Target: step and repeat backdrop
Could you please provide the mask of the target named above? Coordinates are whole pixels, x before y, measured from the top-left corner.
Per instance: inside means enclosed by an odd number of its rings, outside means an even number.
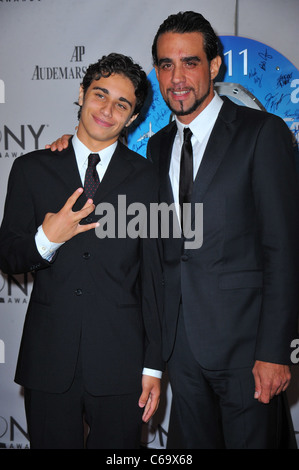
[[[144,68],[152,85],[152,102],[143,118],[129,133],[128,146],[144,156],[148,138],[169,122],[171,116],[161,97],[151,61],[151,44],[158,27],[168,15],[184,10],[194,10],[200,12],[209,20],[220,37],[223,47],[223,67],[215,85],[219,93],[242,105],[263,109],[280,116],[285,120],[293,134],[295,156],[299,173],[298,146],[299,108],[299,63],[298,36],[299,0],[208,0],[129,0],[125,2],[118,0],[0,0],[0,219],[2,219],[8,177],[13,161],[25,153],[41,148],[65,133],[73,133],[77,123],[77,106],[73,103],[78,99],[79,86],[88,65],[107,53],[118,52],[129,55]],[[0,449],[29,449],[22,388],[14,383],[15,368],[23,325],[33,280],[30,274],[7,276],[0,271]],[[155,416],[143,429],[141,445],[161,449],[166,447],[171,391],[166,376],[163,380],[163,392],[160,408]],[[299,375],[296,365],[299,360],[299,339],[293,338],[293,380],[288,392],[294,426],[299,444]]]

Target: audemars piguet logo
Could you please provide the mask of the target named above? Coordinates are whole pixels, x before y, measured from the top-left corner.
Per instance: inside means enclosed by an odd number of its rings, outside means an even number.
[[[48,66],[40,65],[36,65],[33,72],[32,76],[32,80],[62,80],[83,79],[87,69],[87,67],[81,64],[83,61],[83,57],[85,53],[85,46],[75,46],[72,52],[70,59],[71,66],[67,65]]]

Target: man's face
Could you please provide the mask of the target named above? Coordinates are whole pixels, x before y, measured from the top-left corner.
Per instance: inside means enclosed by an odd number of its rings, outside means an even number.
[[[117,140],[121,132],[124,127],[129,125],[138,116],[133,114],[136,103],[135,89],[130,79],[120,74],[113,74],[106,78],[102,77],[98,80],[92,81],[84,96],[83,87],[80,88],[79,101],[81,107],[81,115],[77,133],[79,138],[91,151],[96,152],[106,148]]]
[[[212,80],[217,76],[221,63],[219,55],[209,63],[204,50],[203,35],[197,32],[179,34],[181,33],[163,33],[158,39],[157,46],[158,65],[155,68],[160,87],[160,90],[165,101],[173,113],[177,115],[179,120],[185,124],[189,124],[209,103],[213,99],[214,93],[212,84]]]

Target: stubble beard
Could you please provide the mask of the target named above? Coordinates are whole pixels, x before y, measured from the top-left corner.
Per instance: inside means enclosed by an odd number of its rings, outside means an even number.
[[[179,101],[180,107],[182,109],[178,110],[173,108],[170,103],[170,100],[166,99],[165,101],[167,105],[173,114],[179,117],[180,116],[186,116],[193,113],[199,108],[209,95],[210,94],[211,84],[211,80],[210,80],[208,89],[206,93],[200,98],[195,100],[195,101],[192,106],[186,109],[184,109],[184,101]],[[195,89],[191,89],[192,92]]]

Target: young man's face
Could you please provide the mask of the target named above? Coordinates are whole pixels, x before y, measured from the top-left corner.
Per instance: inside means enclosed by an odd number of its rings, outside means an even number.
[[[79,101],[79,105],[82,106],[80,119],[77,133],[78,137],[91,151],[96,152],[106,148],[117,140],[121,132],[124,127],[129,125],[138,116],[133,114],[136,103],[135,89],[130,79],[120,74],[113,74],[106,78],[102,77],[98,80],[92,81],[84,96],[83,87],[80,88]]]
[[[162,34],[158,39],[157,44],[157,48],[158,64],[155,68],[162,95],[165,101],[169,107],[182,123],[189,124],[209,103],[213,99],[214,93],[212,84],[212,80],[217,76],[221,63],[219,55],[209,63],[204,50],[204,44],[203,35],[197,32],[180,34],[171,32]]]

